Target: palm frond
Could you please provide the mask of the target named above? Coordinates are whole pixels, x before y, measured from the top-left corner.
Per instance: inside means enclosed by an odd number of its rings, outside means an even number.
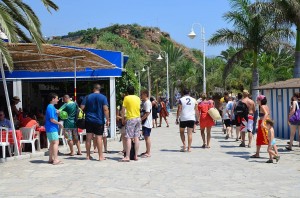
[[[12,71],[13,69],[13,61],[11,56],[5,45],[5,42],[2,41],[2,39],[0,39],[0,58],[4,58],[3,59],[4,63],[8,66],[9,71]],[[2,57],[1,56],[2,53]]]
[[[237,52],[230,58],[225,66],[223,73],[223,80],[225,80],[228,75],[228,73],[230,73],[235,64],[236,64],[244,57],[245,53],[248,49],[244,48],[242,49],[241,49]]]
[[[222,44],[235,45],[239,47],[245,45],[247,40],[247,38],[240,32],[234,30],[224,29],[219,29],[221,30],[216,30],[218,31],[211,36],[213,37],[209,39],[208,42],[209,45],[217,45]]]
[[[49,0],[42,0],[42,2],[47,9],[49,13],[50,12],[51,14],[51,9],[55,10],[56,12],[59,8],[53,1]]]
[[[17,40],[16,27],[16,26],[13,19],[9,13],[9,9],[4,5],[1,2],[0,5],[0,22],[1,26],[0,26],[2,31],[7,35],[8,39],[8,40],[13,42]]]

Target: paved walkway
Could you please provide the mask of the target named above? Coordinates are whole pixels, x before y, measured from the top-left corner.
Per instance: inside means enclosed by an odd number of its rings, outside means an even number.
[[[283,148],[286,141],[279,141],[281,159],[278,164],[265,164],[268,157],[265,146],[261,152],[262,159],[248,159],[255,150],[254,143],[252,148],[239,148],[234,139],[225,140],[220,127],[213,127],[212,149],[200,149],[202,143],[199,130],[193,136],[193,149],[191,153],[183,153],[179,151],[181,145],[178,128],[175,124],[174,116],[170,116],[171,127],[154,128],[152,133],[153,147],[152,158],[142,159],[136,162],[124,163],[117,162],[122,157],[117,153],[121,148],[119,141],[109,142],[109,148],[113,153],[106,155],[107,160],[100,162],[95,160],[86,161],[84,156],[60,156],[65,164],[55,166],[47,164],[47,156],[8,162],[0,164],[0,197],[125,197],[234,197],[299,197],[300,191],[300,149],[296,147],[294,152],[285,152]],[[144,152],[144,141],[142,141],[140,150]]]

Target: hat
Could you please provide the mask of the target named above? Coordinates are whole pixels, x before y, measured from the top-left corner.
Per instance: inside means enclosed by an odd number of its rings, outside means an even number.
[[[243,94],[248,94],[249,96],[249,91],[245,89],[243,90]]]
[[[18,96],[14,96],[13,99],[15,101],[17,101],[21,102],[20,98]]]

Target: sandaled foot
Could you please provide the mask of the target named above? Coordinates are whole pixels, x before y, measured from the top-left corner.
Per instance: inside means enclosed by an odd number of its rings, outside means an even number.
[[[99,158],[98,162],[99,161],[103,161],[107,159],[104,157],[103,158]]]
[[[121,159],[120,158],[119,162],[130,162],[130,160],[125,158]]]
[[[82,155],[82,153],[81,152],[77,152],[77,155]]]
[[[186,152],[186,148],[182,148],[181,147],[180,152]]]
[[[61,161],[55,161],[51,164],[55,165],[59,165],[64,163]]]
[[[206,144],[204,144],[200,147],[202,148],[206,148]]]
[[[74,156],[74,153],[69,153],[66,155],[70,156]]]
[[[140,157],[144,158],[148,158],[152,156],[151,155],[146,153]]]
[[[210,146],[208,145],[204,148],[208,148],[209,150]]]
[[[291,147],[287,146],[285,148],[290,151],[293,151]]]
[[[93,159],[90,155],[89,158],[87,155],[86,160],[92,160]]]
[[[169,125],[166,126],[169,127]]]
[[[251,156],[249,157],[251,158],[260,158],[260,156],[255,154]]]
[[[273,160],[269,159],[269,160],[265,162],[267,163],[273,163]]]
[[[53,164],[53,162],[54,161],[50,160],[46,163]]]
[[[274,158],[276,161],[277,163],[280,159],[280,156],[275,156]]]

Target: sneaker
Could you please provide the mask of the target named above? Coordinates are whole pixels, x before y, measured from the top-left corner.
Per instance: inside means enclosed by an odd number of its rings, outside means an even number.
[[[227,139],[225,140],[229,139],[229,135],[226,135],[225,139]]]
[[[245,143],[242,142],[239,146],[240,147],[245,147]]]
[[[269,159],[269,160],[265,162],[267,163],[273,163],[273,160]]]

